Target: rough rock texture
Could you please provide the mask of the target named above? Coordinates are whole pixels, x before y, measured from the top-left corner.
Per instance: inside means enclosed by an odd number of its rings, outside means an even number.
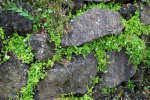
[[[99,2],[104,2],[113,1],[111,0],[72,0],[74,4],[74,8],[76,9],[80,9],[83,5],[85,1],[92,2],[101,3]]]
[[[12,13],[12,11],[8,11],[7,13],[5,12],[0,12],[0,26],[3,27],[3,28],[8,36],[9,35],[10,35],[14,33],[14,30],[16,30],[19,35],[24,35],[28,33],[31,33],[32,31],[32,21],[28,19],[27,19],[24,17],[19,15],[15,12],[16,13]],[[30,6],[24,3],[20,2],[20,4],[22,7],[23,8],[27,9],[29,13],[30,15],[32,10]]]
[[[125,55],[125,50],[121,50],[119,53],[115,51],[109,52],[108,51],[108,55],[110,55],[109,61],[111,61],[111,64],[107,66],[108,70],[108,74],[107,72],[103,77],[104,83],[105,86],[106,84],[106,87],[112,88],[118,85],[122,82],[127,80],[133,76],[135,74],[136,70],[133,64],[132,63],[128,65],[128,59],[129,57],[126,53]]]
[[[140,11],[140,16],[141,22],[145,23],[145,25],[149,25],[150,23],[150,6],[140,3],[140,5],[142,8],[141,13]]]
[[[84,0],[72,0],[74,4],[74,8],[77,9],[79,9],[83,6]]]
[[[134,0],[115,0],[115,2],[126,3],[134,3]],[[138,1],[140,0],[135,0]]]
[[[129,20],[131,17],[131,15],[134,16],[137,9],[137,7],[135,5],[131,4],[127,4],[123,5],[123,7],[119,10],[121,11],[119,11],[122,16],[127,20]]]
[[[73,44],[77,46],[81,45],[88,42],[95,40],[106,35],[117,34],[121,33],[122,29],[123,29],[123,25],[122,25],[120,17],[118,12],[115,12],[108,10],[96,8],[92,10],[91,10],[80,16],[70,21],[70,26],[72,30],[67,34],[69,35],[65,35],[65,32],[61,40],[62,43],[61,43],[63,47],[68,46],[73,46]]]
[[[34,34],[34,35],[30,37],[29,41],[33,49],[33,53],[36,59],[40,61],[44,61],[43,60],[47,61],[47,60],[52,58],[53,56],[52,47],[51,49],[51,44],[49,43],[50,37],[50,35],[48,34],[44,35],[40,34]]]
[[[83,0],[86,1],[90,1],[99,3],[100,2],[104,2],[113,1],[111,0]]]
[[[97,59],[98,58],[94,57],[93,53],[89,53],[91,54],[86,54],[86,58],[82,58],[84,57],[81,55],[76,56],[72,58],[70,64],[69,61],[67,61],[65,62],[69,64],[65,67],[65,63],[64,65],[57,63],[55,67],[54,65],[54,68],[47,71],[48,75],[46,78],[39,83],[37,90],[38,91],[35,96],[35,100],[51,100],[52,98],[56,98],[60,97],[60,93],[61,94],[72,92],[74,94],[79,93],[83,94],[86,93],[87,90],[86,85],[89,80],[93,77],[95,77],[97,72],[96,65],[98,64]]]
[[[136,87],[140,88],[141,86],[141,84],[144,80],[144,75],[146,72],[145,68],[144,70],[144,65],[137,66],[139,67],[139,68],[131,79],[132,81],[133,79],[133,81],[136,86]]]
[[[14,99],[16,95],[17,97],[17,91],[19,91],[22,87],[26,86],[27,76],[27,74],[29,66],[25,64],[23,64],[16,58],[18,57],[12,56],[11,56],[9,60],[1,64],[0,65],[0,100],[8,100],[8,97],[9,95],[13,97]]]

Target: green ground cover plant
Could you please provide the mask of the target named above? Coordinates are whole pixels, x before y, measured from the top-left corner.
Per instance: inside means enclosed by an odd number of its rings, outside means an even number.
[[[3,42],[3,47],[1,51],[0,56],[0,57],[4,59],[0,59],[3,62],[10,58],[9,57],[6,52],[12,52],[17,56],[20,61],[21,59],[23,63],[29,63],[32,65],[31,66],[28,73],[28,77],[27,86],[22,88],[20,92],[20,99],[23,100],[33,100],[34,92],[34,87],[38,84],[39,80],[40,79],[44,79],[45,75],[47,74],[45,69],[49,67],[53,67],[54,62],[63,60],[62,56],[66,56],[66,58],[70,60],[72,57],[72,55],[78,55],[82,54],[85,58],[87,56],[83,55],[92,51],[94,52],[98,59],[98,64],[97,69],[98,73],[100,71],[107,73],[107,67],[106,69],[107,64],[112,63],[107,61],[108,56],[106,51],[110,51],[115,50],[119,52],[123,48],[127,49],[126,50],[126,54],[130,55],[129,63],[133,63],[138,70],[138,66],[142,61],[146,66],[146,68],[149,68],[149,60],[148,60],[150,57],[149,53],[150,49],[146,47],[146,45],[145,41],[138,37],[142,35],[142,34],[149,35],[150,31],[150,24],[149,26],[145,26],[144,24],[140,22],[139,13],[140,9],[136,11],[135,15],[129,20],[127,22],[125,19],[121,18],[123,24],[125,28],[122,32],[122,33],[118,35],[106,36],[90,43],[85,44],[82,46],[77,47],[77,46],[72,47],[62,48],[60,44],[61,42],[61,37],[63,32],[63,28],[69,19],[77,17],[89,10],[96,8],[108,9],[113,11],[117,11],[121,8],[121,4],[116,4],[112,2],[107,4],[103,3],[96,4],[92,3],[87,3],[89,4],[85,5],[80,9],[76,11],[76,15],[71,15],[72,4],[70,0],[64,3],[64,0],[59,0],[49,1],[49,2],[45,0],[44,1],[40,1],[32,0],[32,2],[31,2],[27,0],[23,0],[25,1],[32,5],[35,10],[36,14],[36,15],[33,20],[34,22],[33,28],[34,32],[36,32],[40,34],[43,34],[43,30],[50,34],[51,38],[50,42],[54,42],[55,44],[55,54],[52,59],[50,59],[46,62],[33,62],[33,57],[35,56],[31,53],[32,49],[28,43],[28,40],[31,35],[30,34],[25,37],[21,36],[20,36],[16,33],[12,36],[6,36],[3,29],[1,27],[0,30],[0,36]],[[92,87],[88,89],[88,93],[83,96],[83,98],[73,97],[72,95],[73,100],[76,98],[77,100],[81,100],[84,98],[89,98],[86,100],[92,100],[92,98],[90,98],[94,84]],[[12,9],[14,7],[10,6],[11,10],[18,11],[15,9],[19,9],[18,13],[23,13],[23,11],[19,11],[23,9],[19,8]],[[19,15],[26,16],[25,14],[21,14]],[[96,82],[99,79],[95,79]],[[27,13],[26,11],[25,9],[25,13]]]
[[[5,38],[6,36],[2,33],[4,33],[3,29],[1,27],[1,33],[0,31],[1,37],[1,38],[3,41],[4,46],[3,47],[1,51],[1,53],[5,54],[3,60],[3,62],[9,59],[9,56],[6,54],[9,52],[13,52],[13,55],[14,53],[17,57],[19,61],[20,60],[24,63],[30,64],[29,63],[33,62],[33,58],[34,56],[32,52],[30,51],[32,51],[32,47],[27,43],[25,42],[28,42],[30,35],[31,34],[27,35],[27,37],[20,36],[16,33],[12,36],[7,36],[9,37]],[[1,55],[2,57],[2,54]]]

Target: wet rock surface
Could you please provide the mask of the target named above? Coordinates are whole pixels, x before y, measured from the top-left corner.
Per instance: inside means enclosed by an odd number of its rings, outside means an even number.
[[[93,53],[89,53],[91,54],[86,54],[86,58],[82,58],[84,57],[81,55],[73,57],[68,65],[65,66],[65,63],[64,65],[57,63],[54,67],[54,68],[47,71],[48,75],[46,78],[39,83],[37,91],[38,91],[35,96],[35,100],[51,100],[52,98],[56,98],[60,97],[60,94],[68,93],[72,92],[74,94],[78,93],[82,94],[86,93],[87,90],[86,85],[89,80],[93,77],[96,76],[97,71],[96,68],[97,63],[98,65],[97,59],[98,58],[94,57]]]
[[[107,66],[108,72],[105,74],[104,74],[103,78],[105,86],[111,88],[115,87],[121,83],[122,82],[127,80],[133,76],[136,72],[136,70],[133,64],[132,63],[128,64],[128,61],[129,57],[126,53],[125,55],[125,51],[124,49],[119,52],[114,51],[106,53],[109,55],[110,55],[109,61],[111,61],[111,64]]]
[[[8,100],[8,96],[12,96],[10,97],[15,98],[17,95],[17,91],[22,90],[20,89],[24,86],[26,86],[27,76],[27,74],[29,66],[20,62],[17,58],[18,57],[12,56],[11,56],[9,60],[1,64],[0,65],[0,100]]]
[[[122,8],[119,10],[120,14],[124,17],[124,19],[128,20],[133,16],[134,16],[137,9],[136,5],[130,4],[124,4]],[[131,15],[132,15],[132,16],[131,17]]]
[[[0,12],[0,25],[5,31],[7,35],[10,35],[14,33],[15,31],[16,30],[19,35],[24,35],[28,33],[31,33],[32,31],[32,24],[33,24],[31,20],[25,18],[25,17],[18,15],[18,13],[10,11],[6,12]],[[28,5],[26,3],[20,2],[19,3],[22,7],[23,9],[27,9],[29,13],[30,15],[32,11],[32,8]]]
[[[53,56],[53,52],[51,47],[52,47],[50,43],[49,44],[50,36],[49,34],[41,35],[43,34],[34,34],[34,35],[30,37],[29,41],[33,49],[33,51],[32,51],[36,59],[40,61],[44,61],[42,60],[47,61],[49,58],[50,60]]]
[[[68,35],[63,34],[63,36],[61,40],[62,43],[61,43],[63,47],[70,46],[74,46],[72,45],[79,46],[85,43],[90,42],[104,36],[113,34],[117,34],[121,33],[122,29],[123,29],[123,25],[122,25],[120,17],[118,12],[115,12],[108,10],[96,8],[92,10],[91,10],[80,16],[70,21],[71,29],[71,30]]]
[[[145,25],[150,25],[150,4],[149,6],[144,4],[145,3],[140,3],[140,5],[142,8],[141,13],[140,11],[140,16],[141,22],[145,23]]]

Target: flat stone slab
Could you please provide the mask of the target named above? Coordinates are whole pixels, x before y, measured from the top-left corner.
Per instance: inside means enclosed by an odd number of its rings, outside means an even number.
[[[70,46],[74,46],[72,45],[79,46],[85,43],[90,42],[94,40],[99,39],[101,37],[108,35],[117,34],[121,33],[121,32],[124,27],[121,22],[120,16],[118,12],[113,11],[104,9],[94,8],[96,9],[91,10],[80,16],[76,18],[71,20],[70,23],[70,27],[71,29],[69,33],[67,34],[65,34],[65,31],[69,31],[67,30],[64,31],[63,36],[61,40],[61,44],[63,47]]]

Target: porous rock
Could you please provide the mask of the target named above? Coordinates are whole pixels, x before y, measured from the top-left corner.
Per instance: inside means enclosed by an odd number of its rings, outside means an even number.
[[[97,2],[97,3],[104,2],[113,1],[111,0],[83,0],[86,1]]]
[[[8,100],[9,95],[10,96],[15,100],[16,96],[17,96],[17,92],[21,90],[22,87],[26,86],[27,80],[27,74],[29,66],[26,64],[21,63],[17,58],[18,57],[12,56],[11,56],[9,60],[1,64],[0,65],[0,100]]]
[[[83,6],[84,0],[72,0],[74,4],[74,9],[79,9]]]
[[[82,55],[74,56],[71,60],[69,64],[65,66],[65,64],[63,65],[58,63],[51,69],[47,71],[47,75],[48,74],[46,78],[40,82],[39,83],[38,88],[37,86],[37,91],[38,91],[35,96],[35,100],[54,100],[51,98],[59,98],[60,96],[60,94],[68,93],[72,92],[74,94],[78,94],[76,93],[82,94],[86,93],[87,89],[86,86],[88,82],[91,78],[96,76],[97,72],[97,70],[96,65],[98,64],[97,59],[93,54],[94,53],[89,53],[91,54],[86,54],[86,58],[82,58],[84,57]],[[65,62],[67,63],[67,61]]]
[[[131,15],[134,16],[137,9],[136,5],[132,4],[124,4],[122,8],[119,10],[120,14],[125,18],[123,19],[129,20],[131,17]]]
[[[136,72],[136,70],[133,64],[131,63],[128,64],[129,55],[125,54],[125,50],[124,49],[119,52],[114,51],[106,53],[109,55],[110,55],[109,61],[111,61],[111,65],[110,63],[107,67],[108,71],[106,74],[105,73],[103,77],[104,83],[105,86],[111,88],[115,87],[121,83],[122,82],[127,80],[133,76]]]
[[[108,35],[117,34],[121,33],[122,29],[124,28],[121,22],[121,20],[118,12],[116,12],[109,10],[96,8],[92,10],[91,10],[80,16],[76,18],[71,20],[70,22],[70,26],[71,30],[67,35],[64,33],[63,32],[63,36],[61,40],[61,44],[63,47],[70,46],[79,46],[85,43],[90,42],[94,40],[99,39],[101,37]]]
[[[31,33],[32,31],[32,25],[33,25],[32,21],[20,15],[18,15],[18,13],[12,11],[9,11],[5,12],[0,12],[0,26],[4,29],[6,34],[9,35],[13,34],[15,31],[20,35],[24,35],[28,33]],[[29,13],[30,15],[32,11],[32,9],[28,4],[21,2],[18,3],[22,6],[23,9],[27,9]]]
[[[140,3],[140,5],[142,8],[142,10],[140,12],[140,16],[141,22],[145,23],[145,25],[150,25],[150,12],[149,8],[150,10],[150,5],[146,5],[142,3]]]
[[[50,35],[48,34],[43,35],[41,34],[34,34],[34,35],[30,37],[29,41],[33,49],[33,51],[32,51],[36,59],[40,61],[47,61],[47,60],[52,58],[53,57],[53,53],[51,45],[49,41],[50,39]]]

